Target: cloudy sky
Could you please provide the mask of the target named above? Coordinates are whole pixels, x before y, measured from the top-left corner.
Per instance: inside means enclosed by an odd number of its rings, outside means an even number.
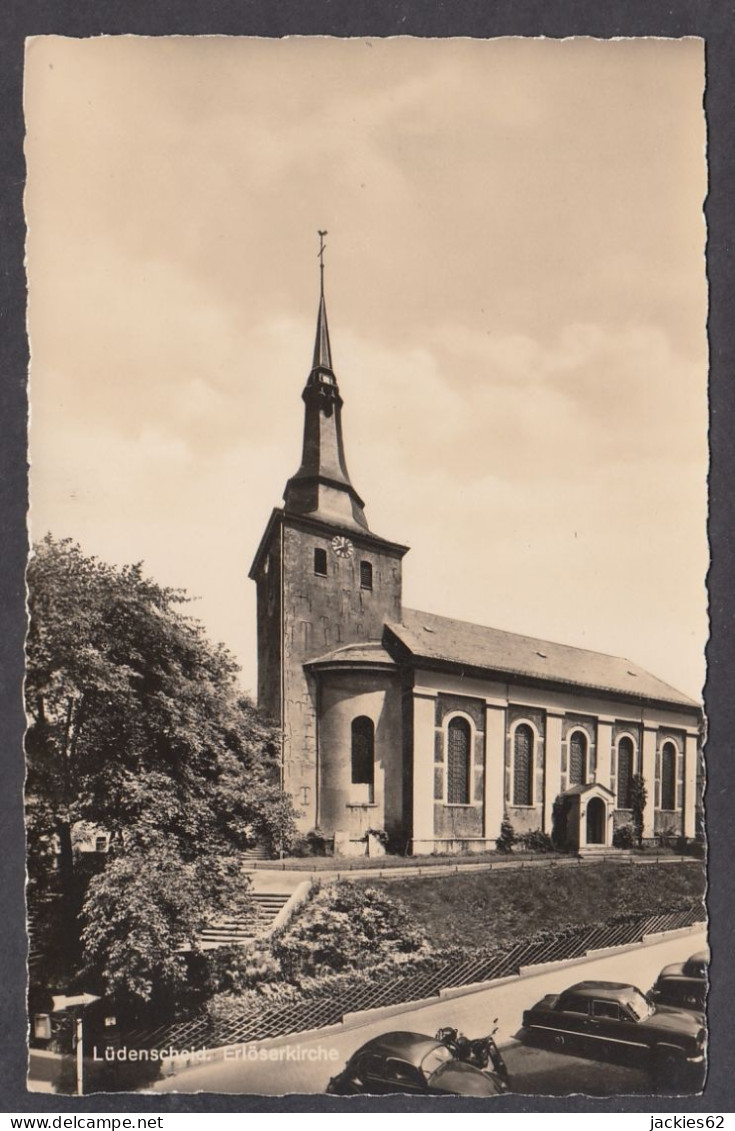
[[[147,38],[123,36],[80,40],[44,36],[28,42],[26,79],[28,260],[31,381],[32,535],[72,536],[89,552],[116,563],[142,560],[155,580],[197,594],[196,614],[240,659],[245,688],[255,687],[255,592],[246,575],[269,514],[300,461],[303,385],[309,370],[318,296],[317,228],[327,229],[327,295],[334,362],[341,390],[348,466],[374,532],[412,546],[404,564],[404,598],[413,607],[626,656],[694,696],[701,694],[706,633],[706,289],[702,206],[706,191],[702,41]]]

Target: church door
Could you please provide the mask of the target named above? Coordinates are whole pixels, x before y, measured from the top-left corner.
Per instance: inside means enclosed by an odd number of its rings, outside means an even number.
[[[586,838],[587,844],[604,844],[605,818],[605,803],[599,798],[592,798],[589,802],[587,807],[586,822],[587,820]]]

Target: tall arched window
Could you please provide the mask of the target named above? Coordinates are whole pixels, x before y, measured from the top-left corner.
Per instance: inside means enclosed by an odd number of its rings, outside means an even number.
[[[515,729],[514,740],[513,794],[513,801],[514,805],[530,806],[533,802],[533,789],[532,785],[534,736],[531,727],[526,724],[521,724]]]
[[[663,747],[661,757],[661,809],[673,811],[676,807],[676,762],[677,752],[674,743],[666,742]]]
[[[354,719],[352,723],[351,746],[352,784],[367,786],[367,803],[372,803],[374,799],[374,725],[372,720],[364,715]]]
[[[576,785],[584,784],[587,779],[587,748],[588,744],[586,734],[580,730],[576,730],[570,735],[569,754],[569,785]]]
[[[634,752],[633,740],[629,737],[625,736],[620,739],[618,746],[617,785],[617,805],[619,809],[632,809],[632,798],[631,794],[633,770]]]
[[[448,755],[447,760],[447,804],[470,804],[471,738],[472,733],[470,725],[466,719],[459,717],[450,719],[447,734]]]

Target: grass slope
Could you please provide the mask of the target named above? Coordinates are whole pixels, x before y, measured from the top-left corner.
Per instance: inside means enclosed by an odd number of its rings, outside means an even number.
[[[624,912],[641,913],[669,910],[684,901],[704,898],[705,872],[701,862],[637,866],[628,863],[604,862],[592,867],[518,870],[504,874],[496,872],[460,873],[445,877],[404,877],[399,880],[364,881],[388,894],[408,910],[417,927],[424,929],[434,945],[482,946],[513,940],[539,931],[575,924],[596,924]]]

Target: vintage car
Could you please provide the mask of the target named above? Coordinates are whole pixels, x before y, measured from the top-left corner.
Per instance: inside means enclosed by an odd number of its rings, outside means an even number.
[[[706,1037],[704,1015],[691,1011],[655,1004],[636,987],[623,983],[584,981],[571,986],[562,993],[548,995],[523,1014],[524,1035],[527,1042],[548,1044],[557,1049],[596,1059],[620,1058],[638,1061],[644,1053],[654,1071],[668,1073],[686,1068],[696,1071],[704,1067]]]
[[[709,957],[707,951],[699,951],[689,957],[687,962],[667,965],[661,971],[649,995],[656,1004],[663,1004],[701,1011],[704,1009],[708,982],[708,965]]]
[[[403,1031],[386,1033],[366,1043],[354,1053],[341,1073],[330,1080],[326,1090],[328,1094],[343,1096],[361,1094],[375,1095],[386,1094],[482,1096],[500,1095],[504,1089],[489,1070],[482,1070],[456,1058],[443,1042],[429,1036]]]

